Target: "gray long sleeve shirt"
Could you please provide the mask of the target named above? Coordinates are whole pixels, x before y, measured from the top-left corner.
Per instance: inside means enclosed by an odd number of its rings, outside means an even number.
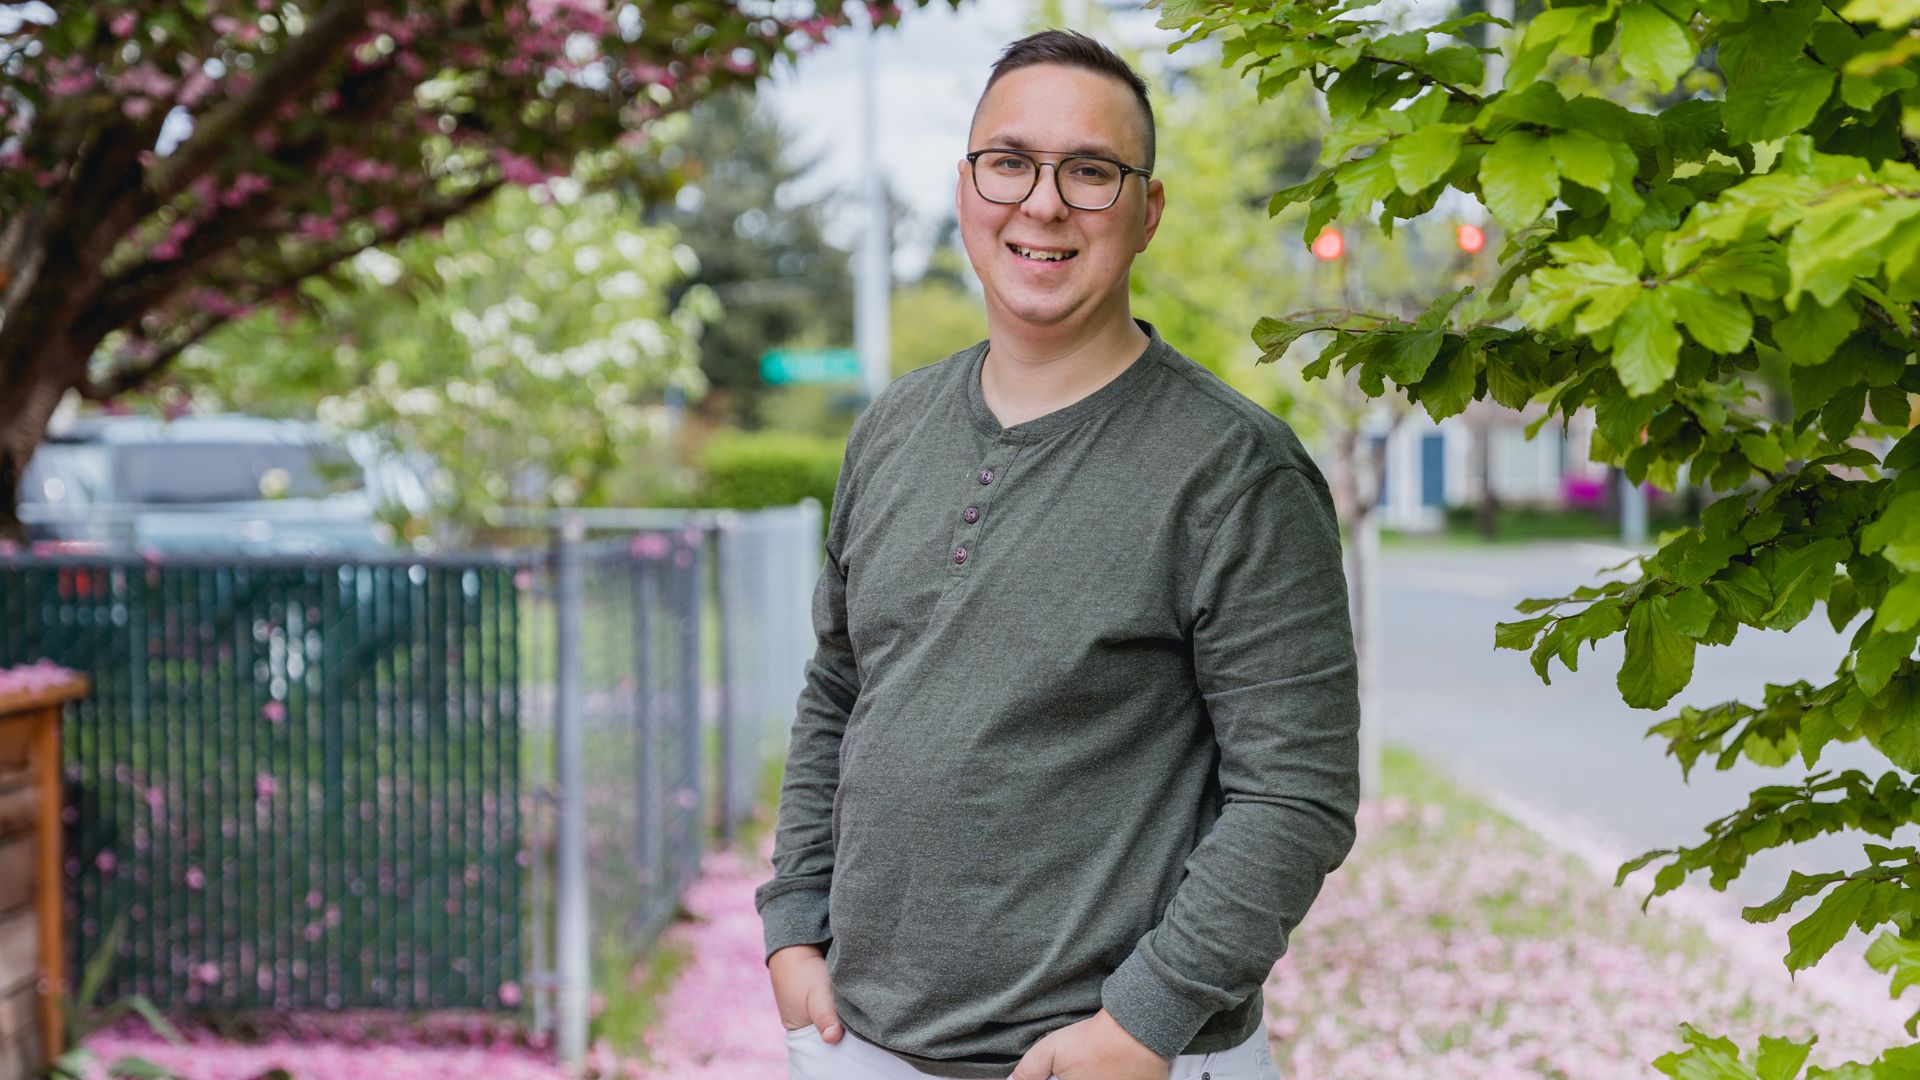
[[[1328,875],[1351,850],[1358,796],[1356,667],[1336,520],[1327,484],[1289,427],[1141,325],[1152,341],[1128,369],[1086,397],[1044,416],[1003,428],[986,404],[978,382],[986,341],[896,379],[860,416],[849,437],[812,607],[817,640],[791,731],[776,834],[775,876],[755,891],[768,954],[794,943],[823,945],[842,1024],[933,1076],[1003,1078],[1041,1036],[1106,1009],[1124,1029],[1164,1057],[1220,1051],[1244,1042],[1262,1021],[1263,983]]]

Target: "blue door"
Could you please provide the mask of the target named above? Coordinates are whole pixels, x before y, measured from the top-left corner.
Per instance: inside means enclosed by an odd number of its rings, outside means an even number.
[[[1421,451],[1421,502],[1423,506],[1440,507],[1444,501],[1444,469],[1445,465],[1444,436],[1438,433],[1427,433],[1422,436]]]

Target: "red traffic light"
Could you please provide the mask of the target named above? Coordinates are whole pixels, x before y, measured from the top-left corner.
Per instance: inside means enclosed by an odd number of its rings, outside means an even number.
[[[1344,239],[1338,230],[1330,226],[1324,228],[1310,246],[1311,254],[1324,261],[1332,261],[1340,258],[1344,250]]]
[[[1463,251],[1470,254],[1477,253],[1485,247],[1485,235],[1482,229],[1472,224],[1461,224],[1456,227],[1456,237],[1459,248]]]

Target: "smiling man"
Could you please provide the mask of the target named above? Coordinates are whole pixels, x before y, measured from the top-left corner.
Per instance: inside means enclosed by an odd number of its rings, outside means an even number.
[[[1011,44],[994,66],[957,171],[956,204],[966,250],[985,291],[989,339],[895,380],[854,423],[835,494],[813,610],[817,641],[791,732],[771,878],[757,890],[769,969],[795,1080],[887,1080],[922,1076],[1076,1080],[1277,1080],[1263,1021],[1263,983],[1326,879],[1351,850],[1358,797],[1356,673],[1336,519],[1325,480],[1290,429],[1130,316],[1128,271],[1152,239],[1165,206],[1146,87],[1124,62],[1090,37],[1051,30]]]

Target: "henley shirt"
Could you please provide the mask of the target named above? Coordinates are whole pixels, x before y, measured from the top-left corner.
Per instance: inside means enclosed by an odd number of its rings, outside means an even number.
[[[935,1077],[1004,1078],[1040,1037],[1106,1009],[1125,1030],[1165,1058],[1222,1051],[1244,1042],[1263,1021],[1263,984],[1322,885],[1353,845],[1359,785],[1357,669],[1335,511],[1326,483],[1289,426],[1168,345],[1142,321],[1151,343],[1121,374],[1072,404],[1010,427],[1000,425],[979,388],[986,341],[895,379],[855,421],[838,479],[812,611],[817,644],[798,700],[780,798],[772,878],[756,889],[767,954],[800,942],[823,946],[840,1021],[849,1030]]]

